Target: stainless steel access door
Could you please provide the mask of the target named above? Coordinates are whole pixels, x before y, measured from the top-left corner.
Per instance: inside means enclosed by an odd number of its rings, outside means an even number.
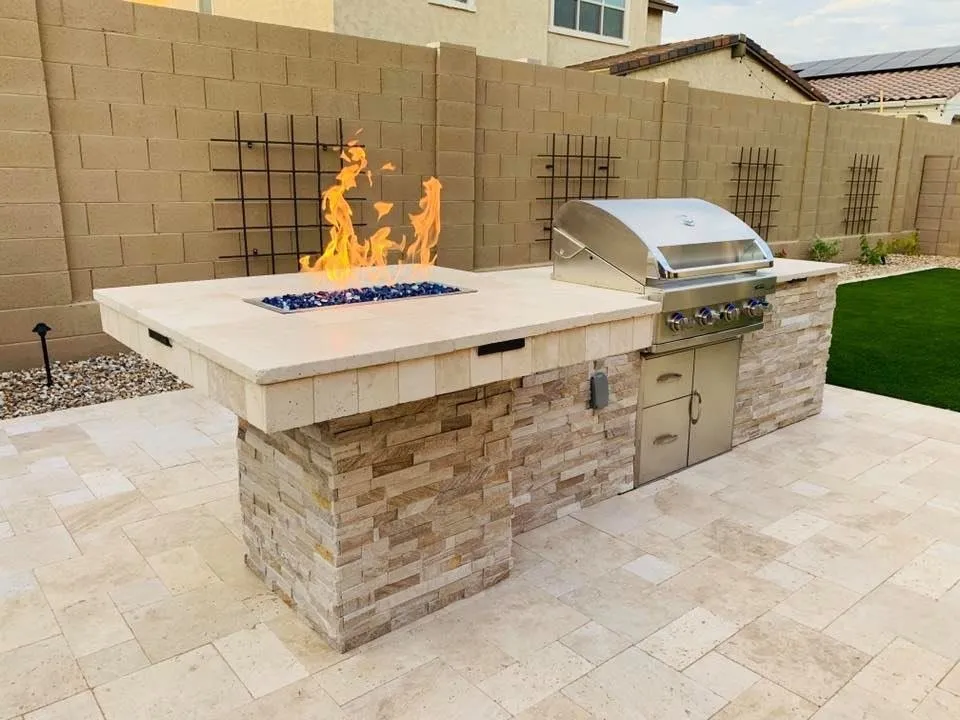
[[[693,391],[690,402],[690,433],[688,455],[688,465],[693,465],[730,450],[732,446],[732,440],[741,337],[725,342],[697,348],[695,352]]]

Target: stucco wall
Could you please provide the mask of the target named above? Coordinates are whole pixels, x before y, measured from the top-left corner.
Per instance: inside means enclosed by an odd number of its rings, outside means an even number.
[[[657,81],[671,78],[689,82],[691,87],[754,97],[801,102],[810,101],[807,97],[774,75],[750,57],[743,58],[742,62],[732,58],[728,49],[694,56],[637,72],[630,76],[651,81]]]
[[[211,0],[213,13],[223,16],[304,28],[329,31],[333,31],[334,0]],[[167,0],[171,2],[190,2],[190,0]],[[195,6],[197,0],[192,0]]]
[[[663,12],[650,10],[647,15],[647,27],[645,44],[651,46],[660,44],[662,40]]]

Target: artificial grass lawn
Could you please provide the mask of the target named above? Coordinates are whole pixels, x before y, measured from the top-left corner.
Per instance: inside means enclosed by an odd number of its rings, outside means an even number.
[[[891,277],[840,285],[827,373],[827,383],[938,407],[960,411],[960,270],[940,268]]]

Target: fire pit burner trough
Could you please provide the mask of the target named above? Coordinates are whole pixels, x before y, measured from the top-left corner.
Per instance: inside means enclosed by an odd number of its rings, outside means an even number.
[[[433,282],[405,282],[388,285],[380,285],[338,290],[324,290],[301,293],[246,299],[246,302],[283,314],[287,314],[336,306],[385,302],[404,299],[432,297],[436,296],[475,292],[474,290]]]

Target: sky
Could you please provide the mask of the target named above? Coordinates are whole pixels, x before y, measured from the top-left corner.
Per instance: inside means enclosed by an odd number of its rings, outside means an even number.
[[[960,0],[671,0],[681,8],[676,15],[665,14],[663,36],[665,42],[729,33],[744,33],[786,63],[953,45],[960,45]]]

